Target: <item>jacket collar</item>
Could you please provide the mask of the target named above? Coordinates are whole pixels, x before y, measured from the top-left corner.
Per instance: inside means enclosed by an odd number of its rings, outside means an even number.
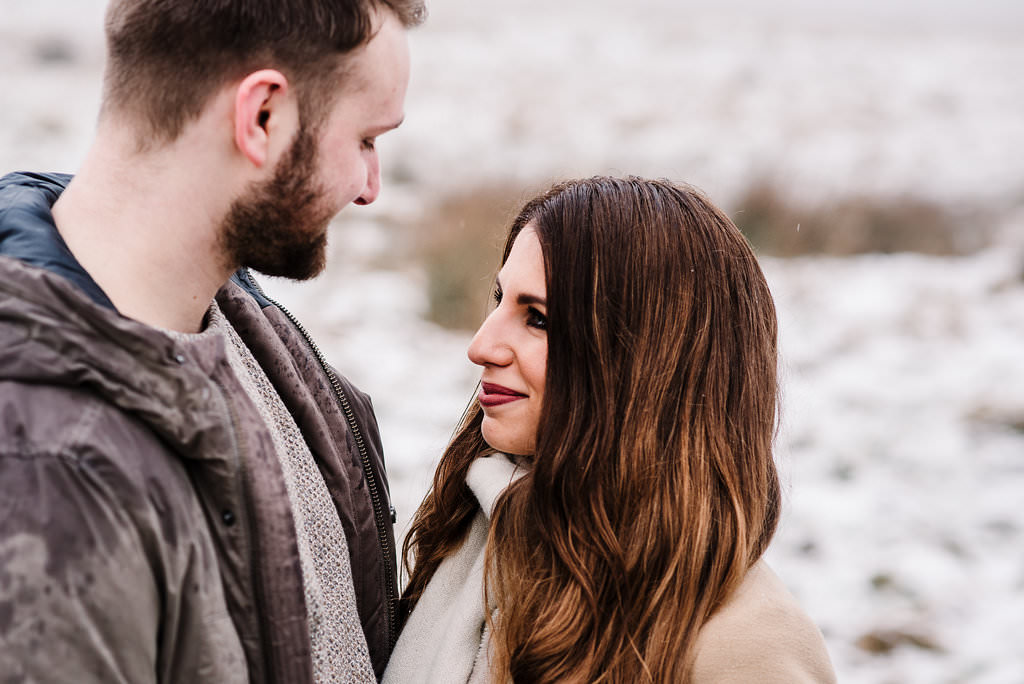
[[[67,246],[56,227],[51,208],[73,177],[66,174],[51,174],[19,172],[0,177],[0,254],[60,275],[73,283],[94,302],[110,309],[116,309],[110,299],[77,261]]]

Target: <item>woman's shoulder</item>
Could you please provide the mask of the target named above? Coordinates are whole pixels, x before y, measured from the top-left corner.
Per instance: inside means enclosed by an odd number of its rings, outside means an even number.
[[[697,684],[759,681],[763,682],[832,684],[836,679],[821,632],[770,567],[762,560],[755,564],[735,592],[701,629],[697,640],[692,680]]]

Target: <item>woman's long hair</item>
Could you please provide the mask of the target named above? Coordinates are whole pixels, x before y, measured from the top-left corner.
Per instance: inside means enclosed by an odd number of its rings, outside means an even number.
[[[486,568],[488,593],[498,605],[492,635],[494,680],[520,682],[686,682],[699,629],[728,597],[764,551],[776,529],[781,492],[772,453],[777,407],[777,325],[772,297],[751,248],[731,221],[697,191],[665,181],[599,177],[560,184],[526,204],[513,224],[503,253],[506,260],[516,236],[528,223],[536,227],[546,264],[548,352],[544,405],[531,469],[499,498],[492,516]],[[431,489],[414,520],[403,551],[411,575],[402,601],[410,611],[441,561],[460,547],[478,506],[464,481],[471,461],[489,449],[480,434],[481,410],[473,405],[442,458]]]

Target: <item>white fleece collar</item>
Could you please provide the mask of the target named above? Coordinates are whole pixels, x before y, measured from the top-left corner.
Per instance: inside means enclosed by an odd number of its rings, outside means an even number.
[[[467,473],[466,482],[477,499],[485,515],[489,518],[496,500],[507,487],[525,474],[527,469],[516,464],[507,454],[497,453],[476,459],[471,465]]]

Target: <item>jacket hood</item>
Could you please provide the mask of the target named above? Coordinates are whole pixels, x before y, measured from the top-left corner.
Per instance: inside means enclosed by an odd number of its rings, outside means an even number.
[[[223,422],[224,398],[211,378],[219,364],[226,364],[222,339],[213,336],[193,345],[180,343],[161,331],[118,314],[106,296],[73,257],[56,230],[50,208],[71,177],[40,174],[12,174],[0,179],[0,381],[39,383],[89,390],[146,423],[184,458],[228,453],[231,438]]]

